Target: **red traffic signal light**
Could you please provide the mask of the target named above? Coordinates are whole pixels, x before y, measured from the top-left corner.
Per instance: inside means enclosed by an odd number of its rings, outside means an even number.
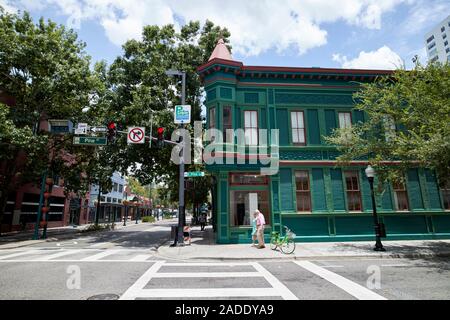
[[[156,138],[158,139],[157,141],[157,145],[160,149],[164,144],[164,128],[162,127],[158,127],[157,132],[158,137]]]
[[[113,122],[109,122],[107,126],[108,129],[112,130],[116,129],[116,124]]]

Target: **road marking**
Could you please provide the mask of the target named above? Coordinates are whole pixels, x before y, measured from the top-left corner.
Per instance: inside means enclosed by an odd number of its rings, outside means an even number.
[[[143,290],[143,289],[152,278],[162,266],[164,263],[164,261],[158,261],[151,266],[130,288],[118,299],[121,300],[133,300],[137,297],[140,297]]]
[[[33,254],[39,252],[39,250],[26,250],[28,251],[24,251],[8,255],[1,256],[0,259],[1,260],[6,260],[10,258],[17,257],[22,255]]]
[[[277,297],[281,294],[274,288],[266,287],[268,288],[206,288],[184,289],[143,289],[138,292],[136,292],[137,296],[131,296],[127,295],[126,297],[122,296],[119,300],[134,299],[137,297],[142,298],[195,298],[206,297],[210,298],[239,297],[262,297],[266,296]]]
[[[169,272],[167,273],[157,273],[153,275],[153,278],[212,278],[233,277],[265,277],[258,272],[207,272],[185,273],[181,273]]]
[[[266,269],[258,263],[256,262],[251,263],[251,264],[258,272],[262,274],[267,281],[271,284],[273,288],[277,290],[281,295],[284,300],[298,300],[298,298],[280,281],[272,274]]]
[[[360,300],[387,300],[386,298],[352,281],[326,269],[308,261],[293,261],[298,265],[303,268],[317,275],[326,280],[345,291],[356,298]]]
[[[411,265],[403,264],[382,264],[381,267],[412,267]]]
[[[66,259],[50,260],[46,260],[38,259],[36,260],[28,259],[26,260],[0,260],[0,263],[15,263],[46,262],[52,262],[65,263],[69,262],[96,263],[123,263],[130,263],[128,262],[135,263],[153,263],[159,261],[157,260],[145,260],[141,261],[125,260],[114,259],[108,260],[85,260],[85,261],[78,259]]]
[[[342,268],[345,266],[337,265],[320,265],[321,267],[326,268]]]
[[[34,259],[37,260],[48,261],[48,260],[64,256],[76,253],[82,250],[80,249],[76,250],[66,250],[53,254],[46,256],[42,257],[44,258],[38,257],[40,258]]]
[[[111,255],[120,252],[120,250],[112,250],[110,249],[88,257],[81,259],[81,261],[96,261],[109,255]]]
[[[197,263],[165,263],[164,266],[187,266],[185,267],[194,266],[247,266],[252,264],[248,262],[236,263],[203,263],[199,262]]]
[[[138,255],[128,260],[129,261],[147,261],[148,258],[152,257],[152,255],[146,254],[140,254],[142,255]]]

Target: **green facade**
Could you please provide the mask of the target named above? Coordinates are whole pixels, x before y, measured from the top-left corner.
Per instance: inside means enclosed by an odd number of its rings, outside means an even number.
[[[269,176],[265,186],[244,186],[231,184],[230,173],[258,173],[262,165],[249,163],[237,164],[234,156],[239,153],[235,140],[224,144],[223,152],[235,160],[233,164],[207,164],[207,171],[215,177],[214,211],[218,243],[246,243],[251,241],[251,227],[245,225],[233,226],[231,194],[237,191],[269,192],[270,218],[266,233],[267,240],[272,230],[281,231],[285,225],[295,232],[297,241],[345,241],[374,239],[374,231],[370,187],[364,171],[367,165],[364,161],[356,161],[346,168],[337,167],[335,159],[338,154],[335,147],[326,145],[323,138],[339,125],[339,112],[350,112],[352,123],[365,120],[365,115],[360,111],[352,109],[355,103],[352,96],[361,82],[372,81],[378,76],[390,74],[386,71],[305,68],[245,67],[239,62],[215,59],[200,67],[198,71],[204,82],[206,94],[207,125],[211,124],[210,109],[215,108],[216,128],[223,129],[223,107],[231,107],[232,129],[244,129],[244,111],[256,111],[258,129],[279,129],[279,170],[277,174]],[[400,212],[395,209],[395,192],[391,185],[386,185],[382,194],[375,196],[380,221],[386,225],[387,240],[408,239],[429,239],[450,238],[450,212],[445,210],[441,192],[433,172],[420,168],[409,170],[406,176],[406,190],[409,210]],[[295,170],[308,171],[311,212],[297,212]],[[358,180],[361,210],[357,212],[349,211],[349,199],[344,174],[348,169],[356,173]],[[306,143],[302,146],[293,144],[291,111],[303,111]]]

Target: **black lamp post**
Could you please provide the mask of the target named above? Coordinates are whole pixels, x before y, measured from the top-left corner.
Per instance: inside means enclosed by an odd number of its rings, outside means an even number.
[[[374,249],[376,251],[385,251],[385,249],[382,244],[381,241],[381,233],[380,224],[377,216],[375,199],[373,185],[375,173],[375,171],[369,164],[368,166],[365,170],[366,175],[368,179],[370,185],[372,201],[373,213],[375,231],[376,239],[376,243]]]

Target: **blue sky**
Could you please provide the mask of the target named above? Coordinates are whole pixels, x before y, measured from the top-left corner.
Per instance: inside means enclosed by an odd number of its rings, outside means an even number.
[[[232,32],[233,58],[247,65],[274,65],[278,66],[368,68],[392,69],[404,62],[410,69],[412,57],[416,54],[425,62],[424,34],[450,14],[450,1],[438,0],[284,0],[277,1],[270,0],[188,0],[0,0],[0,4],[13,13],[17,9],[29,11],[36,20],[42,16],[75,29],[80,39],[87,43],[87,51],[95,61],[103,59],[111,63],[116,56],[122,53],[121,44],[129,38],[139,38],[143,26],[147,24],[162,24],[173,23],[178,28],[184,21],[198,20],[202,23],[207,19],[227,28]]]

